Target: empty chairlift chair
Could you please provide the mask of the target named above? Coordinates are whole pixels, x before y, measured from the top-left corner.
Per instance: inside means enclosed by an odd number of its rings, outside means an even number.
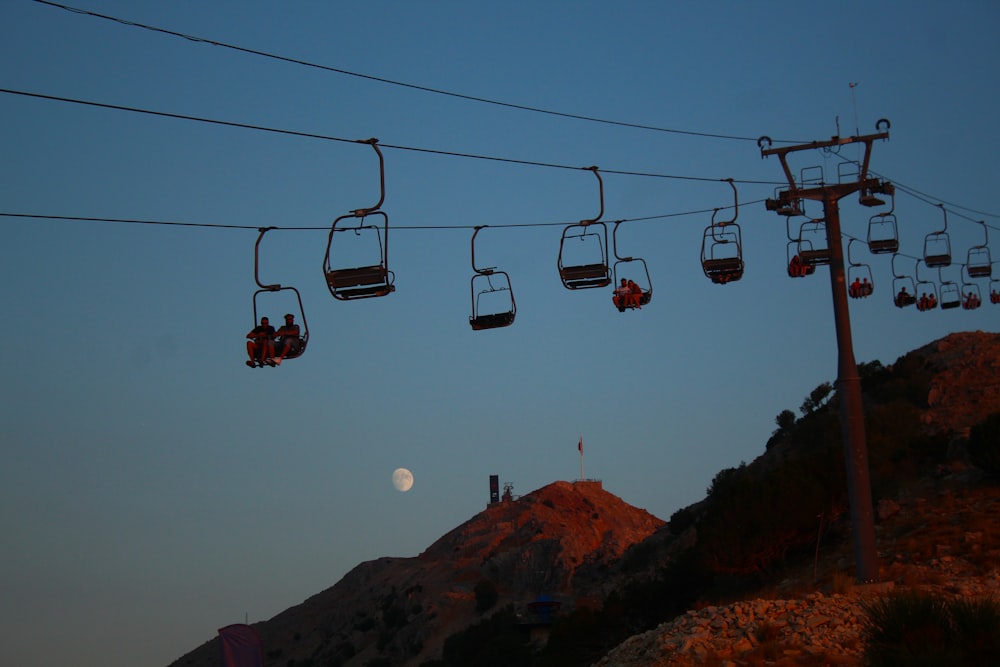
[[[516,303],[508,274],[493,267],[482,268],[476,267],[475,252],[475,243],[476,237],[483,226],[476,226],[471,243],[471,260],[474,273],[470,283],[472,310],[469,320],[471,328],[475,331],[505,327],[513,324],[516,313]]]
[[[944,279],[939,268],[940,298],[940,309],[947,310],[958,308],[962,305],[962,293],[959,285],[952,281]]]
[[[885,254],[896,253],[899,249],[898,226],[897,219],[894,213],[894,197],[889,211],[876,214],[869,219],[867,241],[869,249],[872,254]]]
[[[380,198],[374,206],[355,210],[339,217],[332,223],[323,264],[324,276],[331,295],[339,301],[386,296],[395,290],[393,272],[388,269],[387,254],[389,225],[387,214],[380,210],[385,196],[384,160],[375,138],[358,143],[367,143],[372,146],[378,156],[380,173]],[[370,217],[375,218],[375,224],[365,221]],[[356,225],[346,223],[351,220],[359,220]]]
[[[608,258],[608,234],[606,225],[600,221],[604,211],[603,190],[603,182],[596,166],[586,168],[593,172],[599,181],[600,211],[596,218],[569,225],[564,228],[560,242],[558,261],[558,269],[561,281],[566,288],[573,290],[605,287],[611,283],[612,278]]]
[[[988,230],[984,221],[978,221],[983,226],[984,234],[984,243],[973,246],[969,249],[967,256],[966,271],[970,278],[988,278],[992,276],[992,263],[990,251],[988,245]]]
[[[742,243],[740,226],[735,222],[738,216],[738,194],[732,179],[726,179],[733,190],[734,200],[734,216],[731,220],[716,221],[715,217],[720,209],[714,209],[710,226],[704,230],[701,248],[701,262],[704,274],[715,284],[725,284],[742,279],[745,266],[742,253]]]
[[[940,230],[929,234],[925,237],[924,248],[924,261],[927,266],[931,268],[947,267],[951,264],[952,260],[950,241],[950,236],[947,230],[948,226],[947,211],[942,204],[938,204],[944,215],[944,227]]]

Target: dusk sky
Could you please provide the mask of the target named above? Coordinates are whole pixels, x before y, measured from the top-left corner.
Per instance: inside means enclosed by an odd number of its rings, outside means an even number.
[[[68,8],[34,0],[0,1],[0,293],[10,332],[0,388],[0,628],[0,665],[164,666],[233,623],[263,621],[331,586],[363,560],[412,556],[487,506],[491,473],[521,494],[582,473],[577,443],[584,440],[584,476],[662,519],[703,497],[716,472],[760,455],[782,409],[796,410],[814,387],[836,379],[837,357],[828,269],[799,280],[787,277],[787,221],[763,203],[786,183],[777,157],[762,158],[756,139],[767,134],[777,147],[873,132],[880,117],[891,121],[890,139],[874,143],[870,169],[897,186],[898,272],[913,278],[927,236],[947,225],[954,265],[919,275],[938,284],[961,284],[968,250],[989,237],[993,260],[1000,260],[1000,203],[997,196],[1000,4],[992,0],[953,2],[321,2],[80,0]],[[924,312],[894,307],[891,259],[855,242],[850,257],[871,269],[875,294],[849,303],[856,358],[885,363],[956,330],[1000,331],[1000,306],[989,303],[990,280],[978,279],[982,308]],[[389,263],[396,292],[381,298],[339,302],[326,287],[322,264],[333,219],[379,200],[379,164],[367,138],[378,138],[384,154]],[[619,221],[618,254],[645,260],[654,296],[641,310],[618,313],[608,288],[568,290],[557,271],[563,229],[600,212],[594,165],[604,181],[604,222]],[[260,313],[278,324],[286,311],[306,317],[310,338],[305,354],[276,368],[247,369],[244,335],[254,326],[254,243],[262,226],[260,277],[300,291],[304,314],[288,290],[260,297]],[[518,309],[512,327],[472,331],[470,238],[479,225],[475,260],[508,273]],[[705,227],[734,214],[730,177],[737,188],[745,275],[735,283],[715,285],[702,273],[700,252]],[[863,155],[854,146],[795,154],[793,169],[830,182]],[[867,239],[869,218],[889,208],[865,208],[852,196],[840,201],[845,238]],[[391,475],[400,466],[413,472],[412,490],[397,492]]]

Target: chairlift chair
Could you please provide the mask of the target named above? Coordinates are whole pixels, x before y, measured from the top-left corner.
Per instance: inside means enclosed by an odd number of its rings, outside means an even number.
[[[990,300],[992,304],[996,305],[1000,305],[1000,278],[992,278],[990,282]]]
[[[916,290],[916,286],[912,277],[908,275],[898,273],[895,268],[895,261],[899,256],[895,253],[892,258],[893,286],[893,301],[897,308],[903,308],[914,304],[918,301],[915,294]]]
[[[475,238],[484,226],[476,226],[471,243],[471,261],[474,274],[471,279],[470,284],[472,303],[472,313],[469,319],[471,328],[475,331],[505,327],[513,324],[516,313],[516,304],[509,276],[505,271],[500,271],[493,267],[480,268],[476,266],[475,255]],[[485,296],[492,307],[484,308],[482,301]],[[497,303],[502,304],[501,308],[496,307]],[[494,296],[503,297],[499,299],[491,298]]]
[[[358,143],[367,143],[372,146],[378,156],[380,173],[380,198],[374,206],[355,210],[336,218],[331,226],[323,266],[325,279],[332,296],[339,300],[350,300],[386,296],[395,290],[393,272],[388,269],[387,258],[388,234],[388,215],[379,209],[385,197],[384,160],[377,144],[378,140],[373,138]],[[370,215],[381,221],[374,224],[365,222]],[[359,220],[356,226],[342,223],[355,219]],[[336,247],[341,252],[335,253],[334,238],[338,239]]]
[[[978,284],[974,282],[970,273],[968,280],[963,277],[961,286],[962,298],[962,305],[965,310],[974,310],[978,308],[982,305],[982,295]],[[966,274],[969,274],[968,265],[963,265]]]
[[[939,302],[936,284],[931,280],[921,280],[919,267],[923,260],[919,258],[916,262],[916,272],[915,270],[916,283],[915,290],[920,293],[916,306],[919,311],[924,312],[937,308]]]
[[[960,307],[962,303],[962,293],[959,285],[953,281],[945,280],[941,274],[939,266],[940,300],[939,304],[942,310],[948,310]]]
[[[969,250],[967,256],[966,270],[970,278],[988,278],[992,276],[992,262],[990,252],[988,245],[988,230],[984,221],[978,221],[983,226],[985,238],[983,243],[978,245],[972,246]]]
[[[812,219],[801,224],[798,245],[798,254],[802,262],[808,266],[828,265],[831,260],[831,252],[827,242],[825,219]]]
[[[637,263],[645,277],[645,280],[634,281],[639,287],[640,291],[637,303],[630,300],[624,302],[619,299],[617,305],[620,312],[649,304],[652,297],[652,287],[651,280],[647,265],[643,258],[628,256],[623,257],[618,254],[617,247],[617,234],[618,228],[622,221],[616,221],[612,234],[613,250],[616,260],[613,266],[613,285],[619,286],[619,273],[624,271],[626,266]],[[613,304],[616,298],[613,296]]]
[[[787,270],[789,277],[796,278],[801,278],[815,273],[816,267],[813,265],[807,265],[802,262],[798,254],[798,239],[788,241],[786,248]]]
[[[261,281],[259,275],[259,246],[265,234],[274,227],[259,228],[259,234],[255,244],[254,253],[254,276],[258,289],[254,292],[252,300],[254,327],[258,324],[263,315],[259,315],[259,298],[262,294],[286,291],[291,292],[295,297],[297,308],[300,332],[296,340],[278,340],[274,342],[276,350],[286,347],[281,356],[285,360],[298,358],[305,352],[309,337],[308,325],[300,293],[295,287],[278,284],[266,284]]]
[[[947,211],[942,204],[938,204],[944,215],[944,227],[940,230],[926,235],[924,245],[924,260],[927,266],[931,268],[939,267],[946,267],[950,265],[952,260],[950,241],[950,237],[947,231],[948,224],[947,219]]]
[[[604,211],[603,182],[596,166],[586,168],[593,172],[599,181],[600,211],[596,218],[568,225],[563,229],[558,256],[558,269],[561,281],[566,288],[573,290],[605,287],[611,283],[612,278],[608,260],[608,233],[606,225],[600,221]],[[574,248],[566,244],[579,242],[582,246]]]
[[[848,244],[848,262],[849,264],[847,276],[848,284],[848,293],[849,297],[857,299],[862,298],[866,298],[872,294],[874,290],[874,281],[872,272],[870,266],[866,264],[854,261],[852,257],[851,246],[856,239],[851,239]]]
[[[715,217],[720,209],[714,209],[711,224],[704,231],[701,249],[701,262],[704,274],[716,284],[725,284],[741,279],[745,267],[742,254],[741,228],[735,222],[738,216],[738,194],[732,179],[725,179],[733,189],[734,197],[734,217],[730,220],[716,221]]]
[[[872,254],[883,254],[896,253],[899,249],[898,226],[897,219],[894,213],[894,196],[892,196],[890,210],[873,215],[869,220],[867,241],[869,250]]]

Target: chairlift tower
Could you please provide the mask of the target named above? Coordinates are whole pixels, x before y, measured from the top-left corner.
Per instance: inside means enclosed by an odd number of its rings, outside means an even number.
[[[873,507],[860,381],[853,349],[839,213],[839,199],[858,192],[860,204],[870,207],[886,203],[876,195],[892,195],[895,187],[889,182],[867,177],[873,141],[888,139],[889,121],[881,118],[876,125],[877,134],[847,137],[833,136],[830,140],[773,148],[770,137],[761,137],[758,142],[762,157],[777,155],[789,185],[788,189],[778,192],[776,199],[766,199],[766,210],[780,212],[799,200],[809,199],[822,202],[830,257],[829,265],[838,352],[838,376],[836,384],[845,453],[846,472],[853,533],[857,583],[875,582],[878,578],[878,560],[875,539]],[[787,161],[788,154],[808,150],[834,150],[847,144],[864,144],[865,152],[856,180],[829,184],[822,181],[804,188],[797,184]]]

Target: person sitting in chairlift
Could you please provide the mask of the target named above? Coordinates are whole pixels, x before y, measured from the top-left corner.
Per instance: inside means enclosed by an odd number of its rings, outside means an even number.
[[[913,302],[914,297],[908,293],[906,287],[902,286],[895,299],[897,306],[903,306]]]
[[[275,350],[279,355],[274,359],[275,365],[280,365],[285,358],[289,356],[294,357],[300,353],[301,347],[301,343],[300,330],[298,325],[294,323],[294,317],[291,313],[284,316],[285,324],[278,329],[276,333],[277,339],[275,343]]]
[[[640,286],[632,280],[627,280],[628,291],[628,305],[641,310],[641,300],[643,292]]]
[[[250,367],[261,367],[265,365],[275,366],[273,341],[276,330],[270,325],[268,317],[261,317],[260,325],[251,330],[246,336],[248,340],[247,345],[248,359],[245,364]]]
[[[622,278],[619,286],[614,289],[613,296],[613,302],[620,312],[624,312],[628,304],[629,292],[628,281],[624,278]]]

